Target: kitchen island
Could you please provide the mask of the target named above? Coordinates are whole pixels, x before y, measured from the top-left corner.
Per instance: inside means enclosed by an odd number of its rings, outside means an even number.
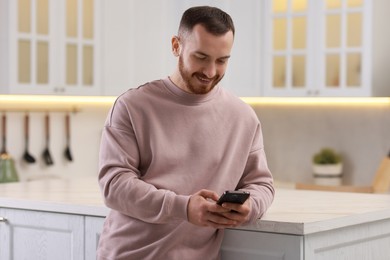
[[[390,253],[390,195],[307,191],[277,188],[274,202],[263,218],[252,225],[227,230],[221,251],[222,259],[344,259],[389,259]],[[104,206],[96,178],[81,178],[79,179],[50,179],[16,183],[0,184],[0,259],[95,259],[95,250],[104,219],[110,210]]]

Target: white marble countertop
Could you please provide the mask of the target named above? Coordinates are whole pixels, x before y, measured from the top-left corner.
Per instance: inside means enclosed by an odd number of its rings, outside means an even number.
[[[252,225],[240,228],[240,229],[299,235],[304,235],[332,229],[386,219],[390,219],[390,195],[309,191],[297,190],[277,187],[274,203],[262,219]],[[105,217],[109,210],[103,203],[96,178],[87,178],[63,179],[50,179],[16,183],[0,184],[0,207],[46,211],[64,213],[97,216]]]

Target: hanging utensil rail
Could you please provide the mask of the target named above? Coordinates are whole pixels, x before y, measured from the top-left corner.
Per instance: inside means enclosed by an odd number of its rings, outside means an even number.
[[[51,112],[49,113],[54,112],[73,113],[76,113],[81,112],[81,109],[80,109],[76,107],[72,107],[70,108],[66,108],[62,109],[58,108],[53,109],[33,108],[4,108],[0,109],[0,112],[24,112],[22,113],[38,112],[44,113]]]

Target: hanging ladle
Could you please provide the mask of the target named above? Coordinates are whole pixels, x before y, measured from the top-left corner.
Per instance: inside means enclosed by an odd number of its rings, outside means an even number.
[[[70,119],[69,114],[66,114],[65,117],[65,122],[66,140],[66,148],[64,154],[66,159],[68,159],[70,161],[74,160],[73,159],[70,149]]]
[[[34,157],[28,152],[29,138],[29,117],[28,112],[25,116],[25,122],[24,126],[25,134],[25,151],[23,155],[23,159],[28,163],[35,163],[36,161]]]
[[[50,142],[49,133],[50,129],[49,128],[49,116],[50,115],[46,114],[45,119],[45,128],[46,142],[46,146],[44,151],[42,155],[43,155],[44,160],[46,164],[47,165],[51,165],[54,163],[51,155],[49,149],[49,140]]]

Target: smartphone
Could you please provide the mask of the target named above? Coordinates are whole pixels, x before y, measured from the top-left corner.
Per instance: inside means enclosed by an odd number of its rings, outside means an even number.
[[[246,191],[242,191],[239,190],[235,191],[225,191],[222,195],[217,202],[218,205],[222,205],[222,203],[226,202],[233,203],[237,203],[242,204],[247,200],[250,195],[250,193]]]

